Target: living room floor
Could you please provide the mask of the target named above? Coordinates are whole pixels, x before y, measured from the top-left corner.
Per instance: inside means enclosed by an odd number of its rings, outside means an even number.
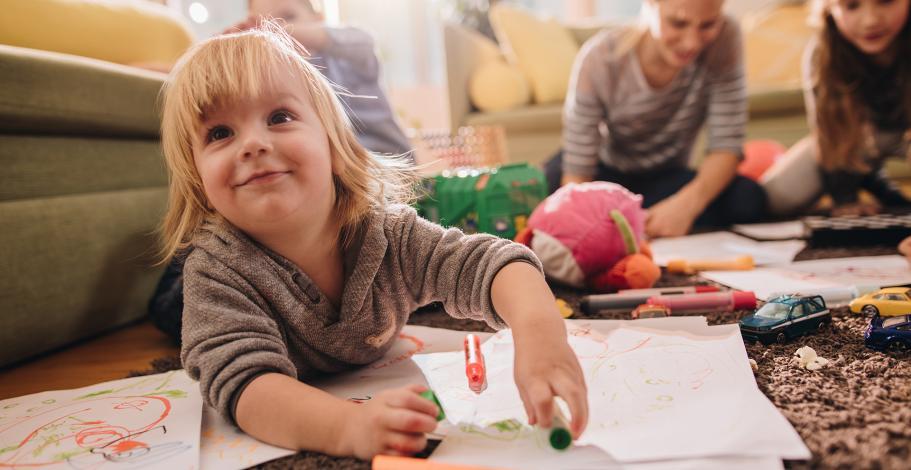
[[[151,368],[150,362],[154,359],[178,354],[179,349],[171,339],[146,320],[13,366],[0,369],[0,400],[45,391],[78,388],[98,383],[127,377],[131,371],[145,371]]]

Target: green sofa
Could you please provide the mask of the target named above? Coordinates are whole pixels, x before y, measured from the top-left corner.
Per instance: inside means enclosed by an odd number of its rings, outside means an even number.
[[[17,47],[0,45],[0,176],[0,263],[0,368],[134,321],[146,315],[146,306],[162,269],[154,265],[156,240],[154,232],[167,203],[167,178],[158,142],[159,122],[156,107],[164,75],[93,59]]]

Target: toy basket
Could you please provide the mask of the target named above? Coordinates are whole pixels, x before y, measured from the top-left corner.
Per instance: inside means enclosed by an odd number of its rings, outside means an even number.
[[[504,129],[499,126],[466,126],[458,128],[454,134],[446,130],[419,130],[414,132],[411,137],[415,150],[415,161],[420,167],[420,174],[437,174],[445,170],[463,167],[493,167],[508,163],[508,154]]]

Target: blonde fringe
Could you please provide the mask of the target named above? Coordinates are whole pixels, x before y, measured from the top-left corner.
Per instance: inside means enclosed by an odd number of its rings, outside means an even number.
[[[331,84],[306,59],[308,52],[277,24],[267,21],[254,30],[211,38],[194,46],[178,61],[161,92],[163,114],[161,127],[162,145],[170,179],[168,208],[159,228],[160,247],[159,262],[164,263],[190,246],[194,235],[206,219],[217,215],[209,205],[193,159],[193,132],[199,128],[206,112],[241,98],[255,96],[265,83],[274,80],[297,79],[307,92],[318,116],[326,130],[334,166],[339,168],[333,179],[336,190],[335,213],[343,228],[340,240],[347,246],[356,228],[371,211],[391,203],[409,203],[413,201],[417,175],[402,156],[388,157],[373,155],[360,145]]]

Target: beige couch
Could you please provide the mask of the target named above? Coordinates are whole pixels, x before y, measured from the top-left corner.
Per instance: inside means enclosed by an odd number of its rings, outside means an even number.
[[[469,83],[484,54],[472,32],[459,25],[450,23],[444,26],[444,44],[446,58],[450,122],[453,129],[468,125],[497,125],[505,128],[510,160],[540,163],[560,149],[562,103],[524,105],[503,111],[482,112],[472,105],[469,95]],[[747,139],[774,139],[788,146],[808,133],[802,94],[799,85],[799,53],[803,43],[791,41],[791,51],[796,51],[797,58],[792,52],[785,64],[748,63],[748,70],[770,70],[769,65],[793,71],[789,74],[778,73],[771,85],[751,84],[749,96],[750,119],[747,130]],[[796,12],[793,8],[778,16],[768,15],[755,24],[743,26],[748,45],[752,34],[766,42],[764,25],[773,28],[786,20],[792,27],[794,15],[805,16],[800,6]],[[604,26],[567,26],[568,30],[579,46]],[[755,57],[757,60],[774,61],[783,57],[779,48],[778,53]],[[794,33],[804,39],[811,33],[805,28]]]

